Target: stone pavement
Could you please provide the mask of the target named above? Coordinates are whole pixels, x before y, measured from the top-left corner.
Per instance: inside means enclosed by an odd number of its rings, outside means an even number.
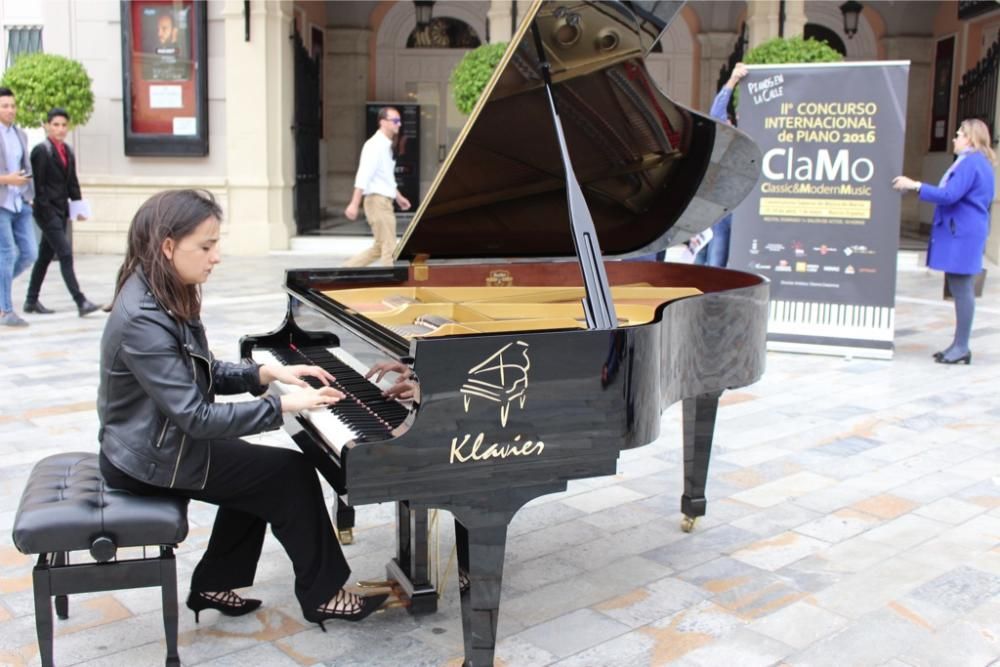
[[[691,535],[679,531],[679,498],[682,486],[679,406],[664,413],[660,441],[622,454],[618,475],[574,482],[564,494],[540,498],[518,513],[510,528],[499,631],[498,666],[801,665],[971,666],[997,664],[1000,653],[1000,301],[993,283],[978,305],[971,367],[934,365],[929,355],[950,340],[953,306],[941,300],[941,276],[920,270],[899,275],[896,357],[892,362],[772,353],[762,382],[724,395],[708,487],[709,510]],[[56,316],[29,316],[30,329],[0,331],[0,593],[0,665],[37,664],[30,575],[33,561],[14,550],[9,533],[20,492],[33,462],[57,451],[96,450],[95,390],[102,314],[78,318],[53,266],[42,296]],[[327,634],[303,620],[293,596],[290,562],[269,535],[253,594],[266,602],[253,616],[231,619],[206,611],[199,626],[182,606],[180,648],[184,665],[459,665],[463,651],[450,520],[440,515],[438,537],[443,594],[438,614],[416,618],[392,609],[358,624],[329,622]],[[55,654],[58,665],[162,665],[164,650],[158,591],[147,589],[71,597],[69,620],[57,622]],[[286,300],[279,288],[284,267],[336,265],[342,258],[276,254],[263,258],[225,258],[204,293],[210,345],[221,358],[233,359],[240,334],[268,331],[280,323]],[[345,548],[357,579],[381,578],[393,548],[393,506],[359,507],[356,543]],[[206,543],[215,508],[193,502],[190,537],[178,550],[180,595]],[[79,256],[76,265],[86,293],[94,301],[109,299],[120,256]],[[291,446],[279,432],[266,441]],[[15,295],[23,295],[24,279],[15,283]]]

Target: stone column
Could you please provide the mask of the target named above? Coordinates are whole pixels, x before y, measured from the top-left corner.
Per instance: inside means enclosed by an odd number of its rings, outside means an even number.
[[[749,49],[773,38],[781,36],[782,32],[785,38],[803,35],[806,21],[805,8],[805,0],[785,0],[785,11],[784,30],[780,26],[780,0],[756,0],[747,4],[747,16],[746,21],[748,29]]]
[[[783,35],[785,38],[800,37],[804,36],[804,27],[807,21],[805,9],[805,0],[786,0],[785,5],[785,17]]]
[[[294,149],[292,132],[294,95],[294,61],[291,41],[293,4],[273,0],[252,0],[250,8],[250,41],[245,40],[243,2],[226,0],[223,12],[225,37],[225,83],[226,109],[223,128],[227,153],[226,163],[228,202],[227,218],[233,226],[226,240],[226,251],[242,255],[263,254],[273,249],[286,249],[295,230],[293,215],[292,188],[294,184]]]
[[[509,42],[512,37],[511,25],[512,15],[512,4],[511,0],[492,0],[487,14],[487,18],[489,22],[489,40],[492,43],[503,42]]]
[[[779,0],[759,0],[747,3],[747,13],[746,22],[748,30],[748,48],[752,48],[778,35]]]
[[[707,113],[718,90],[718,81],[722,67],[728,64],[728,59],[734,48],[738,35],[733,32],[705,32],[697,35],[700,46],[700,99],[695,101],[697,108]]]
[[[923,162],[927,152],[927,130],[929,123],[930,101],[927,94],[931,87],[933,41],[932,37],[902,36],[883,37],[886,50],[886,60],[910,60],[906,119],[907,129],[904,142],[903,173],[919,180],[932,180],[935,184],[940,175],[924,177]],[[901,230],[918,231],[920,226],[920,204],[918,198],[913,196],[902,196]],[[891,178],[894,174],[885,176]]]
[[[365,140],[364,110],[369,84],[369,43],[372,36],[371,30],[354,28],[329,28],[326,33],[327,44],[324,56],[325,126],[329,131],[327,139],[327,150],[329,206],[335,215],[340,215],[351,197],[360,149]]]

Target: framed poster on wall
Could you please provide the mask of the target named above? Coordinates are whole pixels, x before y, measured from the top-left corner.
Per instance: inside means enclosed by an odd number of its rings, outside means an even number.
[[[193,0],[123,0],[121,4],[123,83],[123,110],[125,154],[131,156],[203,156],[208,154],[207,27],[206,3]]]

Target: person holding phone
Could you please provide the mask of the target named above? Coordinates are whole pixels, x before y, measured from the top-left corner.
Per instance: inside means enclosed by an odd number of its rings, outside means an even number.
[[[14,311],[12,296],[12,280],[30,267],[36,259],[36,244],[32,219],[34,192],[25,131],[15,125],[16,105],[14,91],[5,87],[0,87],[0,326],[11,327],[25,327],[29,324]]]
[[[34,216],[43,235],[31,275],[23,308],[25,313],[49,314],[56,312],[39,302],[40,291],[49,265],[54,257],[58,259],[63,280],[77,306],[78,314],[82,317],[97,310],[101,307],[89,301],[81,290],[74,270],[72,244],[68,235],[69,202],[81,200],[74,153],[65,140],[69,127],[69,113],[62,108],[53,108],[48,112],[45,127],[47,138],[32,150],[30,158],[33,167],[35,189]]]

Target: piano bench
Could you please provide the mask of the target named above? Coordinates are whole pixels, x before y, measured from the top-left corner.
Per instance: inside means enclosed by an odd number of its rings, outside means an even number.
[[[53,627],[51,597],[56,596],[56,611],[60,619],[68,618],[68,594],[157,586],[161,588],[167,651],[166,666],[180,665],[177,649],[178,612],[175,561],[172,549],[187,536],[187,499],[134,495],[128,492],[107,487],[100,473],[97,455],[92,453],[66,453],[50,456],[38,462],[30,474],[16,513],[13,528],[13,542],[21,553],[39,555],[33,574],[34,601],[39,652],[43,667],[53,666]],[[143,547],[141,559],[116,560],[117,548]],[[69,563],[69,551],[89,551],[95,562]],[[156,555],[146,556],[146,547],[156,547]]]

